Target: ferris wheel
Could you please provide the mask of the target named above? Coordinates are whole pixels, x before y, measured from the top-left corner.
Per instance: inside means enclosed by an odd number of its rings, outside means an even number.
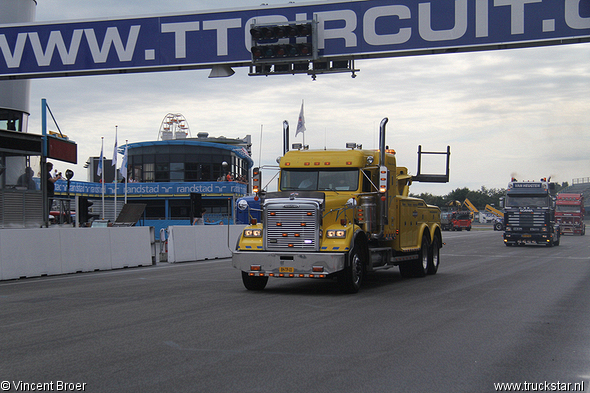
[[[168,113],[162,121],[159,131],[158,140],[166,140],[181,139],[185,139],[190,136],[190,129],[187,121],[182,114],[178,114]]]

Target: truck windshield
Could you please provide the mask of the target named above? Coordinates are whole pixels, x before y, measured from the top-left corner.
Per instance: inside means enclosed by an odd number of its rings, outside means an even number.
[[[281,191],[299,190],[320,191],[354,191],[358,189],[359,175],[358,169],[346,170],[313,170],[291,169],[283,169],[281,172]]]
[[[549,197],[546,195],[516,195],[508,195],[506,199],[506,207],[550,207]]]
[[[557,212],[574,213],[580,213],[580,206],[570,205],[557,205],[556,210]]]

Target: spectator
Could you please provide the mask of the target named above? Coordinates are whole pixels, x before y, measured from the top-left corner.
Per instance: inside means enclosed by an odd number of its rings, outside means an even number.
[[[17,182],[17,186],[24,187],[25,187],[29,190],[36,190],[36,185],[33,179],[34,172],[31,167],[27,167],[24,174],[23,174],[19,177]]]

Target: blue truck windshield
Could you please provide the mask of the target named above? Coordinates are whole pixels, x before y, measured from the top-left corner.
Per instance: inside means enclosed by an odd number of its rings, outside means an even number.
[[[281,172],[281,191],[301,190],[316,191],[354,191],[358,189],[359,179],[359,173],[358,169],[348,170],[314,170],[292,169],[283,169]]]
[[[550,207],[550,198],[546,195],[521,195],[515,194],[511,195],[509,194],[506,199],[506,207]]]

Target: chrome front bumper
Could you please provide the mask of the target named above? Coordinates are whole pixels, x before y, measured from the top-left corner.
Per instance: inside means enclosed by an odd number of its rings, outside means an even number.
[[[232,263],[234,267],[245,272],[253,272],[266,275],[274,275],[278,276],[282,274],[306,275],[315,274],[320,273],[320,267],[322,274],[331,274],[343,270],[345,266],[346,257],[346,253],[330,253],[320,252],[312,253],[278,252],[234,251],[232,257]]]

